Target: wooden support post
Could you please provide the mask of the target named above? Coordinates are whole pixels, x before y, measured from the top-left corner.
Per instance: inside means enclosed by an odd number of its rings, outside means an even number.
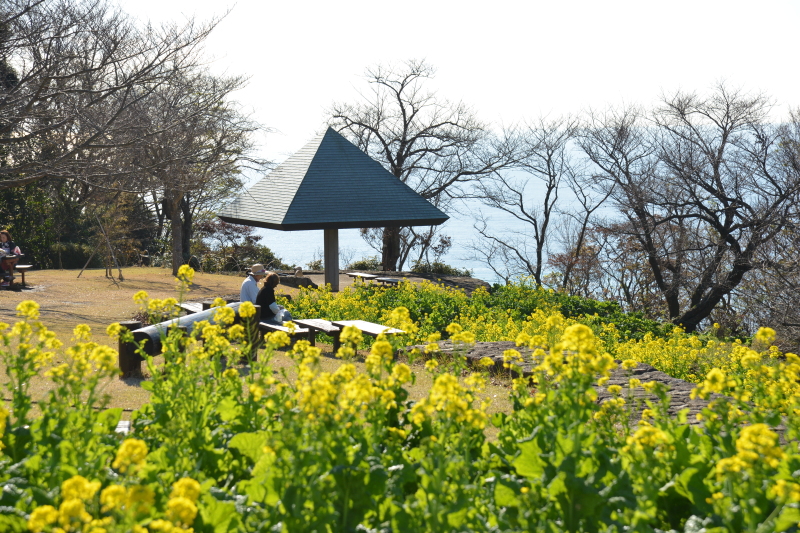
[[[338,235],[338,229],[324,229],[324,255],[325,277],[325,283],[331,285],[331,289],[334,293],[339,291],[339,258]]]
[[[142,359],[140,355],[136,353],[136,345],[133,343],[126,343],[120,338],[118,346],[118,362],[121,373],[121,377],[140,377],[142,374],[141,365]],[[142,325],[140,321],[124,321],[119,324],[128,330],[133,331],[140,329]]]

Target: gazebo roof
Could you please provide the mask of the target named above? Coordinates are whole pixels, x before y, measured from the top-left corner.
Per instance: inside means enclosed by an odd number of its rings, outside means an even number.
[[[218,212],[219,218],[227,222],[281,230],[333,229],[371,227],[436,225],[448,220],[447,216],[333,129],[329,127],[325,133],[316,137],[283,163]]]

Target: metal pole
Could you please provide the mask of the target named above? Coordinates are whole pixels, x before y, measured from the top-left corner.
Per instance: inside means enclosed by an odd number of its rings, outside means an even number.
[[[339,260],[338,237],[338,229],[324,229],[324,255],[325,277],[325,283],[331,285],[331,289],[334,293],[339,291]]]

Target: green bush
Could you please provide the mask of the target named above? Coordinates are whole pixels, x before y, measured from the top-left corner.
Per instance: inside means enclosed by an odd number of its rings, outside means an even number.
[[[355,261],[349,264],[346,268],[357,270],[379,271],[382,270],[382,265],[380,259],[376,256],[369,256]]]
[[[412,267],[411,271],[416,273],[427,274],[434,274],[464,277],[472,277],[472,271],[468,269],[461,270],[457,268],[438,261],[430,262],[425,262],[415,261]]]

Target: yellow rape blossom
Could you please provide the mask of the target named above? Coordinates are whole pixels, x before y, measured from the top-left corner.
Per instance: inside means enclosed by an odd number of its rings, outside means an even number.
[[[73,522],[86,523],[90,522],[92,517],[86,510],[84,502],[81,499],[75,498],[63,500],[59,508],[59,522],[64,529],[69,529]]]
[[[148,524],[148,529],[153,532],[157,532],[170,533],[176,530],[181,531],[183,530],[180,528],[176,528],[171,522],[161,519],[157,519],[152,521]]]
[[[637,451],[644,452],[658,448],[669,444],[669,436],[662,430],[648,424],[643,421],[641,426],[630,436],[626,440],[626,445],[623,449],[623,452]]]
[[[249,386],[249,390],[251,398],[253,402],[259,402],[263,396],[265,391],[262,387],[254,383]]]
[[[62,483],[61,490],[61,495],[63,499],[70,499],[75,498],[86,501],[92,498],[99,489],[101,485],[100,481],[90,482],[82,476],[76,475]]]
[[[188,526],[193,523],[197,513],[197,507],[193,501],[185,497],[175,497],[169,499],[167,503],[167,518],[174,523]]]
[[[800,484],[794,482],[790,482],[783,479],[778,479],[773,486],[769,488],[767,492],[768,496],[781,502],[792,503],[800,503]]]
[[[1,438],[5,431],[7,418],[9,417],[10,413],[4,405],[0,404],[0,436]],[[0,450],[4,449],[3,448],[3,444],[0,440]]]
[[[177,281],[187,284],[193,283],[193,279],[195,274],[195,270],[188,265],[183,265],[179,267],[177,275]]]
[[[392,371],[392,376],[398,383],[403,384],[412,381],[413,377],[409,366],[403,363],[400,363],[393,366]]]
[[[29,320],[39,320],[39,311],[40,307],[39,304],[34,301],[30,300],[26,300],[19,303],[16,308],[17,314],[18,317],[25,318]]]
[[[103,489],[100,495],[101,511],[106,512],[122,508],[126,502],[127,498],[127,492],[126,488],[120,485],[113,484]]]
[[[339,337],[341,344],[352,344],[357,346],[361,343],[363,338],[362,333],[357,327],[353,326],[345,326],[342,330]]]
[[[131,438],[124,440],[118,450],[114,461],[111,466],[124,474],[130,466],[140,466],[145,462],[148,451],[147,447],[144,441],[138,439]]]
[[[109,325],[106,329],[106,334],[113,339],[117,340],[122,333],[124,328],[118,323],[116,322]]]
[[[27,525],[29,530],[33,533],[38,533],[42,531],[47,527],[57,522],[59,517],[59,511],[52,506],[48,505],[44,505],[34,509],[29,518]]]
[[[170,498],[176,498],[181,497],[186,498],[193,502],[197,502],[201,489],[199,482],[189,477],[186,477],[179,480],[173,484]]]
[[[777,434],[771,430],[766,424],[760,423],[748,426],[742,429],[739,437],[736,442],[736,446],[738,453],[742,458],[751,463],[758,461],[765,461],[771,468],[776,468],[785,454],[778,445],[779,438]]]
[[[774,329],[767,327],[760,327],[754,338],[758,341],[762,343],[767,345],[772,344],[776,337],[776,333]]]
[[[233,323],[235,319],[235,311],[230,307],[225,306],[216,308],[214,315],[214,321],[219,324],[223,324],[227,325]]]
[[[240,317],[245,318],[252,318],[255,314],[255,307],[252,302],[246,301],[241,303],[238,309]]]
[[[79,324],[74,328],[73,333],[73,340],[81,342],[88,342],[91,338],[91,329],[89,325],[83,324]]]

